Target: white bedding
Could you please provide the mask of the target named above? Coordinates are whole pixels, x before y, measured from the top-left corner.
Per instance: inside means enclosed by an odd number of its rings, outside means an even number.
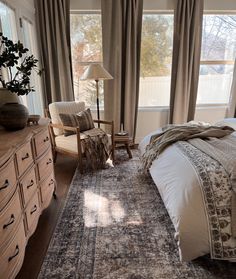
[[[150,173],[159,191],[166,208],[176,230],[175,237],[178,243],[180,258],[183,261],[189,261],[206,254],[210,252],[208,229],[208,223],[204,208],[203,199],[199,182],[198,177],[193,166],[189,161],[174,144],[166,149],[159,157],[158,159],[154,160],[150,169]],[[141,154],[145,151],[145,147],[149,143],[151,135],[161,131],[157,130],[143,139],[139,146]],[[232,134],[236,136],[236,131]]]

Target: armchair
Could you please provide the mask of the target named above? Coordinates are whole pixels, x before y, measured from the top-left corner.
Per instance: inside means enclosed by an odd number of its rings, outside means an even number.
[[[62,123],[59,115],[60,113],[75,114],[85,110],[85,102],[55,102],[49,105],[49,109],[45,111],[45,115],[51,119],[51,123],[49,124],[50,134],[52,144],[54,159],[56,162],[57,153],[62,153],[62,154],[78,158],[79,168],[81,173],[83,173],[83,162],[84,152],[82,142],[86,137],[80,130],[79,126],[75,127],[65,126]],[[94,120],[93,119],[94,123],[106,125],[110,127],[110,134],[108,134],[109,146],[109,154],[113,159],[114,153],[114,126],[113,121]],[[74,132],[75,133],[66,137],[64,135],[65,130]]]

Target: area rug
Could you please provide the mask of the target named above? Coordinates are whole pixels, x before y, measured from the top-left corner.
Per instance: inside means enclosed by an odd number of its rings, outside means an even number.
[[[218,278],[223,279],[236,278],[236,264],[220,261],[213,261],[207,255],[189,263],[180,263],[177,246],[174,237],[174,229],[155,185],[149,175],[144,175],[140,169],[140,163],[137,150],[133,150],[133,159],[127,159],[127,154],[121,149],[118,154],[115,166],[95,172],[91,172],[81,175],[77,169],[72,181],[65,205],[60,217],[51,241],[38,278],[43,279],[51,278],[90,279],[178,279],[189,279],[193,278],[202,279]]]

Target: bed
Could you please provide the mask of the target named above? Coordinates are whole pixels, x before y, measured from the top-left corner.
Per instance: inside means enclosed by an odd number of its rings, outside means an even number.
[[[182,261],[190,261],[198,257],[212,252],[210,242],[209,225],[208,221],[209,217],[206,213],[204,203],[204,198],[200,184],[199,178],[193,165],[176,144],[172,144],[163,151],[158,158],[153,161],[149,171],[151,176],[157,187],[174,226],[176,232],[174,236],[178,244],[180,259]],[[145,151],[146,146],[149,144],[151,135],[159,133],[163,130],[160,129],[148,135],[140,142],[139,149],[142,155]],[[236,128],[236,123],[233,118],[232,125],[229,120],[220,124],[226,124]],[[233,262],[236,259],[236,249],[231,253],[235,253],[232,257]],[[231,135],[236,137],[236,131]]]

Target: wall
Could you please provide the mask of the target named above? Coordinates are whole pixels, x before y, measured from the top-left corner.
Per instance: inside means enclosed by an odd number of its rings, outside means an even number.
[[[34,22],[35,18],[35,11],[34,4],[34,0],[1,0],[2,2],[7,4],[9,6],[14,9],[18,18],[24,16],[28,19]]]
[[[136,139],[136,143],[138,143],[149,133],[156,130],[160,127],[165,126],[168,122],[168,109],[166,108],[157,108],[155,109],[139,109],[137,124]],[[207,106],[203,107],[198,107],[196,110],[195,117],[194,121],[200,121],[207,122],[213,124],[221,120],[225,117],[226,110],[225,106]]]

